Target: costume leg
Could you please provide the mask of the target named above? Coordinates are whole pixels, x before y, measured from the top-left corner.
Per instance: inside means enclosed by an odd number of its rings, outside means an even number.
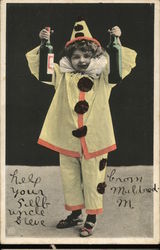
[[[85,203],[86,211],[87,214],[99,214],[103,212],[103,194],[105,190],[105,183],[106,169],[107,159],[108,155],[106,154],[87,160],[83,157],[82,160],[82,174],[83,178],[84,194]]]
[[[79,158],[74,158],[60,154],[60,165],[62,181],[64,193],[65,205],[66,210],[72,211],[84,208],[84,200],[82,188],[82,183],[81,168],[81,164]]]

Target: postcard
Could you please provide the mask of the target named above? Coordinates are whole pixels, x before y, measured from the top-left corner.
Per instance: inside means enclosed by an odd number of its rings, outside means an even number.
[[[97,244],[156,244],[160,243],[159,226],[159,129],[159,70],[160,66],[159,59],[159,14],[160,4],[158,0],[144,1],[82,1],[61,1],[1,0],[1,7],[1,244],[77,244],[82,245]]]

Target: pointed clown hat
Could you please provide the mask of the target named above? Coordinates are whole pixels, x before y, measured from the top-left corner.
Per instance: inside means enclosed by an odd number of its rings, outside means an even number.
[[[65,47],[67,47],[71,44],[77,41],[86,40],[92,41],[93,42],[99,46],[101,47],[100,43],[94,38],[92,36],[87,26],[86,22],[82,19],[78,21],[76,21],[74,26],[73,29],[70,41],[68,41],[65,45]]]

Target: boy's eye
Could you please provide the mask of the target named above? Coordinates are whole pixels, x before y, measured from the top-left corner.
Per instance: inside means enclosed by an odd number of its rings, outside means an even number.
[[[85,59],[86,58],[90,58],[91,57],[90,54],[84,54]]]
[[[78,59],[81,58],[77,55],[75,55],[71,58],[74,59]]]
[[[84,58],[89,58],[89,55],[84,55]]]

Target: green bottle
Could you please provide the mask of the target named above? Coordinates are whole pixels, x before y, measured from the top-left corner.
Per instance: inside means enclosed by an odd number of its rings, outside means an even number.
[[[109,83],[119,84],[121,82],[122,78],[122,59],[121,46],[118,41],[118,37],[114,35],[110,35],[110,42],[107,47],[107,51],[109,55],[109,72],[108,79]]]
[[[53,47],[50,42],[50,37],[48,40],[44,39],[41,44],[40,49],[39,66],[39,79],[40,81],[44,81],[51,82],[52,80],[53,69],[54,61]],[[50,32],[50,27],[46,27],[44,28]]]

